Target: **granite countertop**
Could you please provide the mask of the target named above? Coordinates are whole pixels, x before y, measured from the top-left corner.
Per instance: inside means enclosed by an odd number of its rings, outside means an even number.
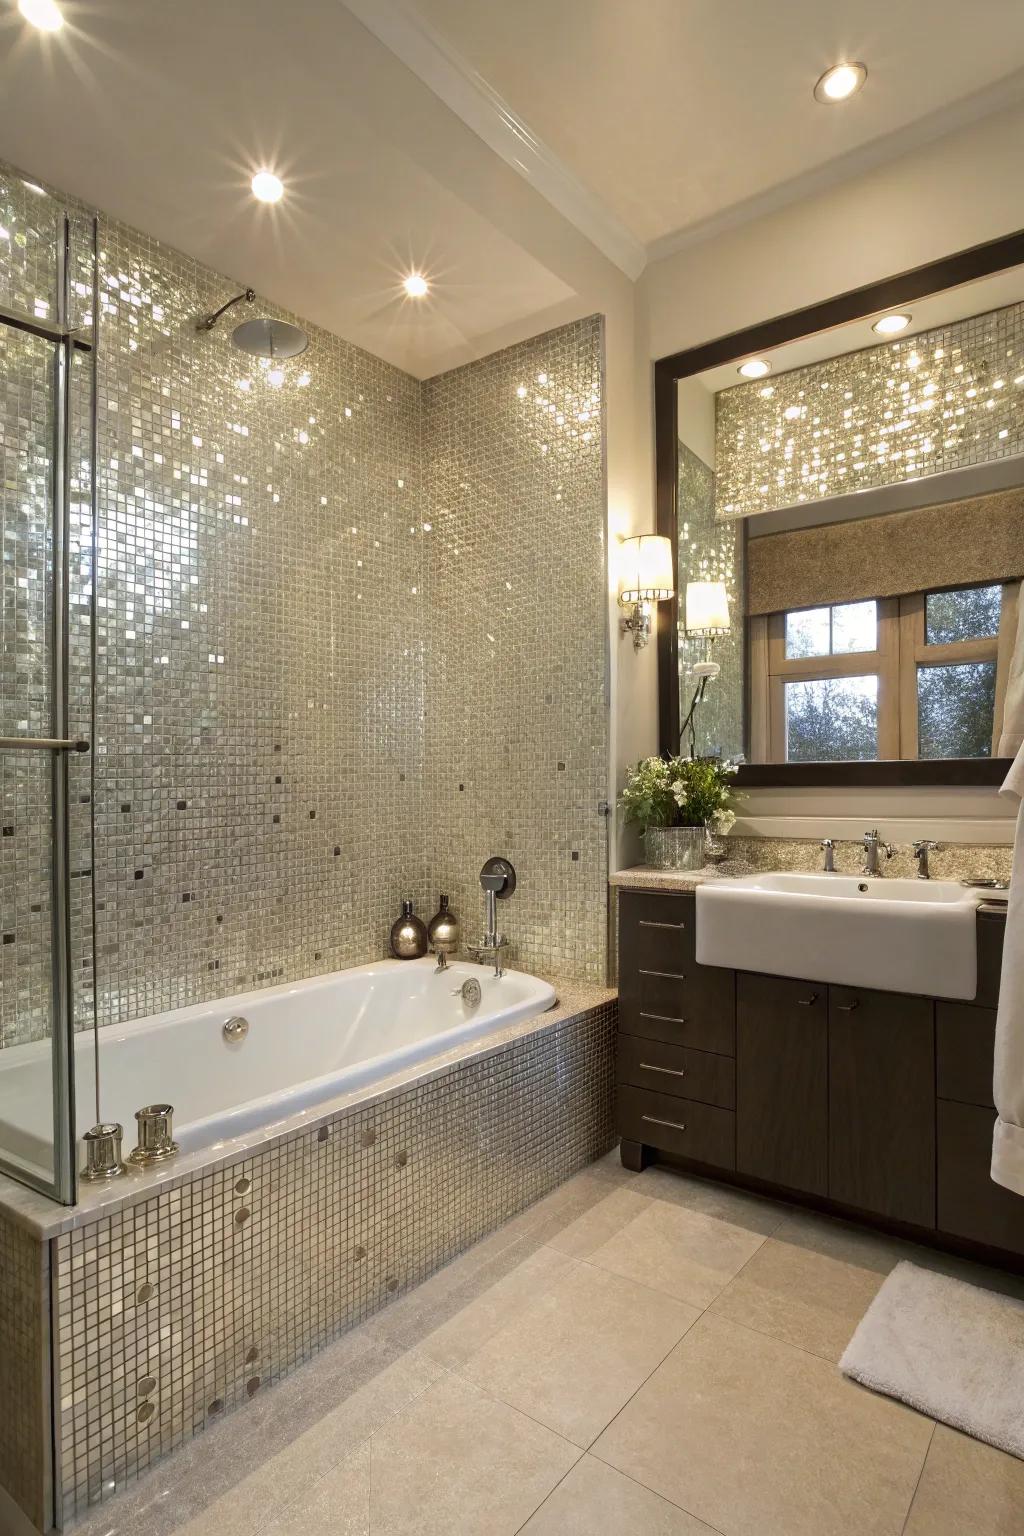
[[[635,866],[620,870],[609,876],[609,884],[615,889],[662,891],[689,891],[704,883],[756,873],[753,866],[741,860],[728,859],[718,863],[690,871],[658,869],[645,866]]]

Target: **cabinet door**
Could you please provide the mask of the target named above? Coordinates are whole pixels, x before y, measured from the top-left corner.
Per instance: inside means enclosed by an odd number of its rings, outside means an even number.
[[[829,988],[829,1196],[868,1212],[934,1229],[936,1218],[935,1161],[935,1070],[934,1005],[930,999],[835,986]]]
[[[1024,1254],[1024,1199],[992,1181],[990,1172],[994,1110],[978,1106],[940,1101],[938,1105],[938,1226],[941,1231],[1019,1254]]]
[[[774,976],[740,974],[737,979],[737,1171],[801,1191],[824,1196],[828,1193],[828,1026],[827,987]]]

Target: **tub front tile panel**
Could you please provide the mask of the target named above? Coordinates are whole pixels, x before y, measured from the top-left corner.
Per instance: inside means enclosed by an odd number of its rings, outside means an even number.
[[[50,1421],[49,1372],[49,1245],[0,1216],[0,1486],[38,1528],[45,1527],[48,1511]],[[0,1529],[3,1525],[3,1512],[0,1508]]]
[[[204,1428],[211,1417],[243,1405],[343,1331],[373,1313],[610,1147],[615,1003],[608,1002],[366,1109],[355,1109],[259,1153],[64,1235],[55,1241],[55,1299],[58,1364],[58,1441],[64,1519],[70,1521]]]

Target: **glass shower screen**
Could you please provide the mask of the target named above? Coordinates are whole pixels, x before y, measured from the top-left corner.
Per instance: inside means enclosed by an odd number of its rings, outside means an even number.
[[[67,1203],[75,1198],[75,1149],[72,1058],[75,1029],[91,1026],[91,797],[88,741],[91,698],[93,288],[94,244],[91,221],[73,220],[47,196],[10,177],[0,186],[0,419],[0,1170]]]

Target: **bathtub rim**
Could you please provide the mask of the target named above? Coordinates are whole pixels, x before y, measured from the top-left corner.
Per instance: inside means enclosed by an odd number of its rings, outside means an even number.
[[[555,988],[555,1000],[546,1010],[511,1024],[504,1024],[421,1061],[412,1063],[375,1082],[363,1085],[228,1140],[178,1156],[171,1162],[146,1168],[133,1166],[123,1178],[99,1185],[80,1184],[75,1206],[61,1206],[0,1172],[0,1215],[41,1239],[49,1239],[149,1199],[157,1193],[191,1182],[201,1173],[216,1171],[326,1124],[344,1113],[373,1105],[431,1081],[464,1064],[481,1062],[531,1034],[544,1034],[618,999],[616,988],[538,976]],[[213,999],[199,1007],[219,1006],[228,999]],[[301,980],[282,984],[285,991],[302,985]]]

